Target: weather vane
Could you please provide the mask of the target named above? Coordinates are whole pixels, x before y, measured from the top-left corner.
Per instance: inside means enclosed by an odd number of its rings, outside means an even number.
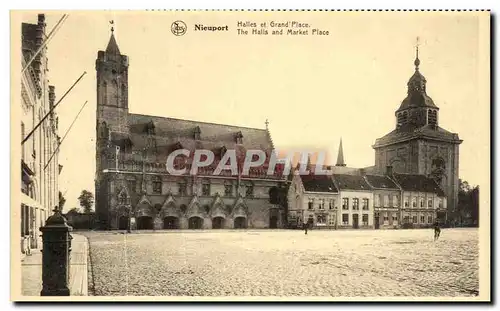
[[[416,57],[414,63],[414,64],[416,68],[416,70],[418,70],[420,63],[419,56],[419,52],[420,40],[419,36],[417,36],[416,41],[415,48],[416,46]]]
[[[114,32],[114,25],[113,27],[114,23],[114,20],[112,20],[110,21],[109,22],[111,26],[112,24],[111,28],[111,32]]]

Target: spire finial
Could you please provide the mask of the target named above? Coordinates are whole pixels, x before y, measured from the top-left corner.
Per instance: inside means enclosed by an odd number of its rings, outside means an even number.
[[[419,51],[420,39],[417,35],[416,42],[416,46],[415,44],[416,50],[416,57],[414,63],[416,71],[420,70],[419,69],[420,62],[419,57]]]
[[[269,122],[267,118],[265,122],[266,129],[268,129]]]
[[[110,23],[111,26],[112,24],[111,28],[111,32],[114,33],[114,20],[112,20],[108,23]]]

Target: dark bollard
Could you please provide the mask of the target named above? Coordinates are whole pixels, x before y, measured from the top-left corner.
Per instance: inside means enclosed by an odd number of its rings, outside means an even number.
[[[43,240],[42,261],[42,277],[43,287],[41,292],[41,296],[69,296],[70,292],[68,287],[69,281],[71,236],[72,227],[68,226],[66,220],[57,209],[54,214],[47,219],[45,226],[40,228]]]

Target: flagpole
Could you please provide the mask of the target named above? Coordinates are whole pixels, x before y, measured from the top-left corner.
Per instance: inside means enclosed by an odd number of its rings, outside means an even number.
[[[74,87],[83,77],[86,73],[86,70],[78,79],[78,80],[74,82],[74,83],[59,100],[39,122],[27,136],[23,139],[21,144],[23,145],[31,136],[36,130],[38,128],[60,103],[65,97]]]
[[[44,167],[44,171],[45,170],[58,150],[59,150],[62,143],[68,134],[72,127],[76,121],[78,117],[84,108],[88,101],[86,101],[83,105],[78,113],[71,124],[67,130],[65,134],[59,143],[56,149],[52,154],[48,161]]]
[[[42,50],[48,43],[51,39],[53,34],[55,34],[56,30],[61,23],[66,19],[68,15],[66,14],[64,14],[59,21],[54,27],[49,34],[46,39],[40,47],[32,57],[27,63],[23,69],[22,68],[22,73],[24,73],[31,64]]]

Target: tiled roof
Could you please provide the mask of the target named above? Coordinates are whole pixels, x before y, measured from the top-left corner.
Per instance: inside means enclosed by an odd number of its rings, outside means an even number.
[[[408,174],[404,174],[394,173],[393,177],[394,177],[395,181],[399,184],[404,191],[425,192],[435,193],[440,196],[444,196],[444,192],[436,182],[435,180],[424,175]]]
[[[434,129],[431,125],[427,125],[419,128],[413,128],[410,126],[405,126],[395,130],[376,140],[374,147],[376,147],[387,144],[392,143],[399,141],[404,141],[419,138],[427,138],[444,140],[456,143],[461,143],[461,141],[456,133],[452,133],[442,128],[438,127]]]
[[[366,181],[363,176],[357,175],[335,174],[333,176],[337,184],[341,190],[371,190],[370,186]]]
[[[399,188],[388,176],[382,175],[365,175],[366,179],[369,184],[374,188],[383,189],[388,189],[399,190]]]
[[[163,148],[167,149],[178,143],[184,148],[192,151],[196,149],[207,149],[218,153],[223,146],[228,149],[236,149],[237,153],[241,153],[245,154],[246,150],[254,149],[266,151],[271,151],[272,147],[269,137],[265,129],[259,129],[195,121],[134,114],[129,114],[129,118],[130,138],[133,143],[133,149],[141,149],[145,147],[148,135],[144,131],[147,124],[152,121],[154,125],[155,133],[154,137],[158,148]],[[196,128],[200,128],[200,139],[195,141],[194,137]],[[239,132],[242,136],[242,144],[236,144],[236,138]]]
[[[331,176],[325,175],[300,175],[301,180],[304,187],[305,191],[322,192],[334,193],[339,192],[333,181]]]

